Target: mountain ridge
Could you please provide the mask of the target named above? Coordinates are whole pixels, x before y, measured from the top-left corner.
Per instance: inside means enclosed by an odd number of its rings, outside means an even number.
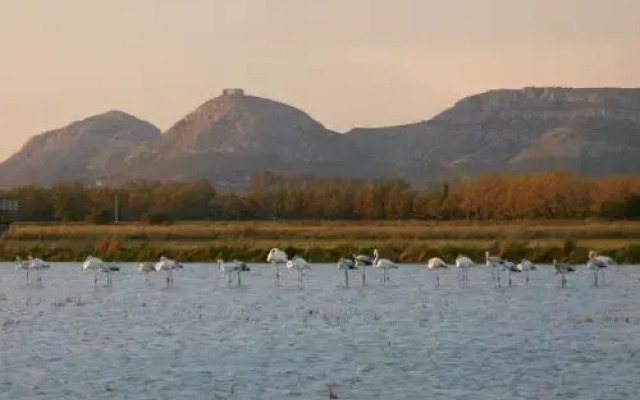
[[[175,123],[164,133],[151,124],[122,111],[112,110],[33,137],[15,154],[0,165],[0,186],[8,187],[31,182],[49,184],[65,180],[90,181],[96,179],[118,181],[141,179],[171,180],[208,179],[234,186],[244,186],[253,172],[265,169],[284,175],[308,174],[373,179],[381,177],[403,178],[414,185],[488,172],[533,172],[547,170],[551,167],[587,174],[624,173],[637,174],[640,167],[640,124],[640,88],[596,88],[526,87],[521,89],[495,89],[463,98],[429,120],[393,126],[366,128],[358,127],[343,133],[334,132],[302,110],[278,101],[246,94],[240,89],[227,89],[219,96],[206,101]],[[71,150],[75,151],[74,162],[68,160]]]

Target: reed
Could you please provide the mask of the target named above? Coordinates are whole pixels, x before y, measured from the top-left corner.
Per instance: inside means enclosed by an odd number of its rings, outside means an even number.
[[[107,225],[69,224],[14,224],[0,239],[0,258],[11,261],[15,256],[30,254],[56,261],[79,261],[91,253],[107,259],[125,261],[152,260],[164,255],[186,262],[193,261],[202,262],[236,258],[252,262],[263,262],[270,247],[290,248],[313,262],[335,262],[339,257],[354,253],[369,253],[378,247],[385,256],[403,262],[423,262],[436,255],[452,263],[459,252],[481,261],[486,250],[516,261],[525,255],[535,262],[550,262],[552,258],[584,263],[588,249],[593,248],[605,252],[619,262],[640,262],[640,222],[568,221],[550,221],[490,223],[472,224],[462,221],[440,223],[419,221],[289,221],[243,222],[196,222],[159,226],[136,224]]]

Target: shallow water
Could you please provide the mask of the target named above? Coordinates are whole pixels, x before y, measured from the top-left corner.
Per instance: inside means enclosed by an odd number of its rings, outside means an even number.
[[[569,288],[561,289],[551,267],[542,267],[532,273],[532,287],[523,287],[521,277],[514,274],[514,287],[497,289],[492,283],[490,271],[481,267],[471,272],[468,288],[462,288],[454,270],[440,272],[441,288],[435,289],[435,274],[422,267],[403,265],[391,274],[391,287],[383,288],[379,271],[369,271],[367,288],[361,289],[359,272],[351,273],[351,288],[344,289],[343,275],[333,266],[314,266],[300,290],[296,278],[283,273],[282,287],[275,287],[272,266],[256,265],[243,277],[242,288],[230,287],[214,266],[190,265],[175,273],[175,289],[165,289],[163,277],[155,276],[150,287],[130,264],[114,275],[112,288],[94,287],[92,274],[84,275],[77,264],[56,264],[43,275],[44,288],[28,287],[11,264],[0,265],[0,397],[11,399],[328,399],[328,385],[336,385],[341,399],[538,399],[543,398],[582,399],[640,399],[640,268],[614,267],[606,272],[606,285],[594,288],[592,274],[584,270],[569,278]]]

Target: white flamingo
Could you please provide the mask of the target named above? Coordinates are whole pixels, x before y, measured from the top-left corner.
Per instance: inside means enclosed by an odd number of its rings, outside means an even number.
[[[485,253],[485,265],[492,268],[492,276],[498,287],[502,286],[501,285],[500,278],[500,271],[503,267],[503,261],[501,257],[497,256],[490,256],[490,254],[487,250]]]
[[[297,271],[298,279],[299,286],[302,287],[303,281],[303,276],[305,271],[311,271],[311,264],[307,262],[304,258],[298,256],[294,256],[294,257],[287,261],[286,266],[290,271],[295,270]]]
[[[398,269],[398,267],[395,263],[388,259],[383,259],[379,258],[379,253],[377,249],[374,249],[373,256],[374,254],[374,258],[372,266],[383,270],[383,278],[385,286],[388,286],[389,282],[389,269]]]
[[[28,286],[29,284],[30,266],[28,261],[23,260],[19,257],[16,257],[16,261],[17,265],[16,267],[18,271],[24,271],[26,276],[26,285]]]
[[[289,270],[295,269],[298,273],[298,282],[300,287],[302,286],[303,280],[304,271],[311,271],[311,264],[309,263],[301,257],[295,255],[291,260],[287,261],[286,265]]]
[[[602,284],[606,283],[605,282],[604,269],[612,265],[616,264],[614,260],[608,256],[600,255],[594,250],[590,250],[587,265],[590,269],[594,271],[594,280],[595,286],[598,286],[598,276],[600,272],[602,276]]]
[[[448,266],[442,259],[437,257],[430,258],[427,264],[428,269],[436,272],[436,287],[440,286],[439,274],[439,270],[448,268]]]
[[[98,278],[98,273],[104,273],[106,277],[106,286],[112,286],[111,274],[112,270],[113,270],[111,266],[106,264],[102,259],[90,255],[84,262],[82,266],[83,271],[94,271],[94,286],[97,286]]]
[[[38,286],[42,286],[42,284],[41,271],[46,270],[50,268],[50,265],[39,258],[34,258],[31,256],[28,257],[29,268],[30,270],[35,271],[37,279],[37,284]]]
[[[553,259],[553,264],[555,272],[555,275],[561,275],[561,287],[566,287],[566,275],[567,275],[572,272],[575,272],[575,268],[569,264],[565,263],[558,263],[556,259]]]
[[[146,283],[150,283],[150,273],[155,272],[155,263],[151,262],[139,262],[137,265],[137,269],[138,273],[145,276],[145,281]]]
[[[228,284],[229,288],[231,285],[232,276],[233,272],[237,272],[237,287],[241,286],[241,273],[250,271],[250,267],[246,263],[236,260],[226,263],[221,259],[217,260],[219,270],[225,275],[228,275]]]
[[[156,272],[164,271],[166,274],[166,289],[174,286],[173,274],[173,270],[180,268],[179,264],[175,261],[164,256],[160,256],[160,261],[155,264],[155,268]]]
[[[280,273],[279,264],[286,264],[289,260],[288,255],[283,251],[277,248],[272,248],[269,252],[267,257],[267,261],[275,266],[276,274],[276,281],[275,279],[276,286],[280,286]]]
[[[511,274],[514,273],[520,273],[521,271],[519,270],[517,265],[513,262],[507,260],[503,260],[501,263],[502,267],[502,270],[507,271],[508,277],[508,283],[510,288],[512,285],[512,279]]]
[[[355,255],[354,253],[353,257],[355,261],[356,265],[357,268],[361,268],[362,274],[362,286],[365,286],[366,280],[366,267],[370,267],[373,265],[373,261],[374,261],[372,257],[367,255]]]
[[[457,268],[459,268],[462,273],[463,286],[466,286],[468,283],[468,272],[471,267],[475,267],[476,265],[469,257],[459,254],[455,261]]]
[[[524,273],[525,280],[525,284],[526,286],[530,286],[530,272],[536,270],[536,268],[534,264],[525,257],[524,256],[522,260],[517,266],[517,270],[519,270],[523,275]]]
[[[349,286],[349,271],[357,270],[356,261],[354,257],[341,257],[338,262],[338,270],[344,271],[345,283],[345,287],[348,288]]]

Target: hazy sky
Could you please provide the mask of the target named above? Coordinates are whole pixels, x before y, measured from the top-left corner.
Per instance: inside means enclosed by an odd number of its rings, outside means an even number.
[[[157,124],[163,130],[204,101],[219,94],[223,87],[241,87],[251,94],[272,98],[301,108],[330,128],[343,131],[355,126],[391,125],[428,119],[463,96],[494,88],[542,85],[579,86],[640,86],[640,0],[631,0],[0,0],[0,160],[15,152],[30,136],[109,109],[120,109]]]

